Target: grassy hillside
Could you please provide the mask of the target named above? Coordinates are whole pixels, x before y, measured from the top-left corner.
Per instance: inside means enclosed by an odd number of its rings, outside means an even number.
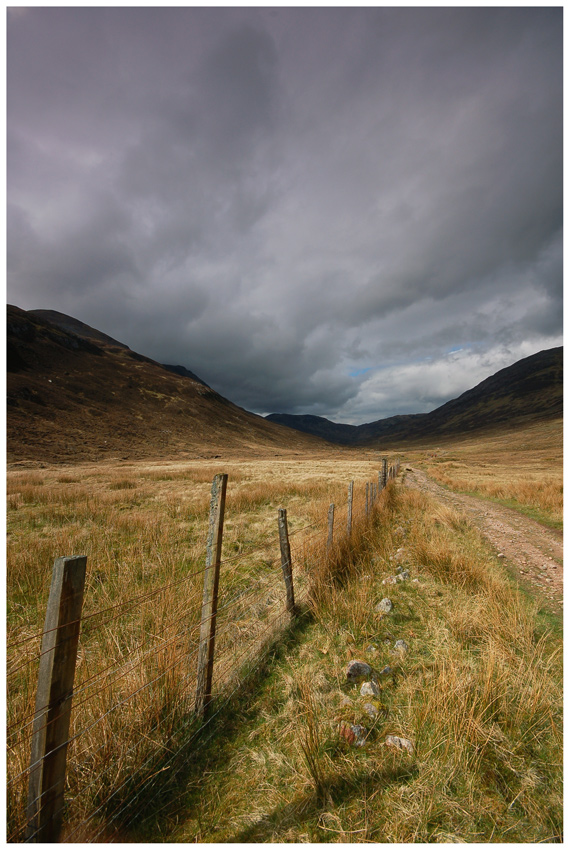
[[[137,353],[81,323],[56,325],[40,315],[8,306],[7,453],[9,462],[32,460],[40,462],[93,460],[106,458],[185,457],[211,456],[239,451],[242,456],[272,449],[276,452],[318,449],[318,440],[269,423],[229,402],[186,371],[180,374]]]

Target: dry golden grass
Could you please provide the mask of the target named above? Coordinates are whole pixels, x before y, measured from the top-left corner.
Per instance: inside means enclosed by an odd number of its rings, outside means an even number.
[[[61,555],[86,554],[88,561],[83,618],[78,657],[69,760],[69,823],[92,818],[84,834],[96,837],[99,822],[125,803],[140,765],[153,770],[157,753],[178,748],[187,731],[187,717],[193,701],[208,511],[212,478],[221,469],[229,474],[217,634],[215,692],[232,682],[242,667],[286,620],[277,528],[277,507],[287,506],[297,595],[307,594],[307,559],[325,533],[329,502],[337,503],[337,535],[346,501],[348,480],[356,481],[355,514],[362,510],[364,480],[377,479],[378,469],[368,458],[230,461],[214,466],[211,461],[184,463],[134,463],[115,465],[83,465],[64,472],[55,467],[31,471],[12,470],[8,474],[7,606],[9,835],[18,835],[23,822],[38,653],[54,558]],[[106,807],[103,802],[112,792],[116,796]]]
[[[544,522],[561,528],[563,516],[563,442],[562,419],[540,423],[489,436],[455,439],[435,448],[407,453],[408,458],[420,463],[435,480],[457,491],[477,493],[487,498],[492,498],[524,511]]]
[[[167,840],[214,842],[425,842],[560,841],[562,837],[561,744],[561,642],[556,623],[549,634],[534,604],[514,587],[465,517],[417,492],[391,486],[376,506],[373,522],[362,522],[364,482],[377,480],[378,457],[342,452],[332,456],[168,463],[136,463],[8,472],[8,835],[16,835],[23,822],[30,727],[21,723],[33,713],[37,653],[54,557],[74,553],[88,555],[88,577],[78,664],[68,783],[67,840]],[[229,473],[214,688],[217,696],[252,673],[252,688],[243,687],[215,720],[215,737],[194,754],[183,747],[197,732],[192,716],[196,643],[211,480],[221,470]],[[559,430],[545,429],[408,453],[411,462],[442,469],[463,462],[462,476],[482,483],[487,469],[557,477]],[[288,509],[296,592],[310,612],[287,631],[277,531],[277,508]],[[379,714],[373,722],[343,673],[350,658],[366,658],[378,671],[388,663],[394,670],[373,702]],[[366,746],[354,749],[339,734],[339,722],[363,724],[369,730]],[[403,563],[419,581],[383,586],[381,580],[394,572],[397,548],[404,547]],[[345,542],[347,484],[354,479],[357,500],[351,546]],[[385,735],[400,735],[414,742],[414,756],[384,747]],[[335,502],[335,543],[327,553],[325,545],[329,503]],[[276,629],[281,636],[264,668],[254,669]],[[373,608],[385,595],[395,599],[395,613],[383,618]],[[395,639],[404,638],[411,647],[405,658],[392,654]]]

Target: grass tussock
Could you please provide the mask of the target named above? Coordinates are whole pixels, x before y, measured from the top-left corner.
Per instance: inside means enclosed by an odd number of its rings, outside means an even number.
[[[272,670],[226,754],[228,760],[207,780],[184,823],[174,830],[174,840],[221,842],[318,842],[325,841],[393,843],[432,842],[562,842],[562,697],[561,640],[559,631],[549,630],[536,605],[517,589],[463,516],[438,507],[423,494],[392,487],[371,525],[366,527],[352,551],[337,549],[312,585],[312,618],[300,642],[289,648]],[[350,659],[366,660],[377,672],[390,665],[390,674],[379,678],[380,690],[376,696],[360,697],[359,685],[347,683],[345,669]],[[365,745],[357,748],[339,731],[349,725],[365,727]],[[414,753],[385,746],[388,734],[411,740]],[[410,580],[382,585],[398,566],[410,572]],[[390,615],[378,614],[375,604],[385,597],[391,598],[395,607]],[[394,651],[398,638],[409,644],[404,655]]]

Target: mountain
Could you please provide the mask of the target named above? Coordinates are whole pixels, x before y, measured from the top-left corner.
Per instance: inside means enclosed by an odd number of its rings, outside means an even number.
[[[327,445],[313,437],[276,425],[229,402],[184,367],[163,365],[133,351],[129,347],[65,314],[41,310],[25,311],[13,306],[7,307],[7,457],[9,462],[28,460],[43,462],[96,461],[104,458],[187,457],[213,456],[237,452],[241,455],[268,452],[319,450]]]
[[[528,421],[561,417],[563,412],[563,349],[560,347],[539,352],[501,370],[457,398],[426,414],[395,416],[358,426],[334,423],[322,417],[281,414],[270,414],[266,418],[273,423],[282,425],[347,446],[372,446],[380,441],[384,444],[397,441],[424,440],[432,437],[449,436],[467,432],[489,430],[499,426],[505,427]]]

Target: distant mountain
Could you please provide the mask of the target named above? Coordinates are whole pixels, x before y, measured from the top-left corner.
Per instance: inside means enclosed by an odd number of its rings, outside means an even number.
[[[358,426],[334,423],[322,417],[284,414],[270,414],[266,418],[270,421],[346,446],[372,446],[380,441],[384,444],[397,441],[422,440],[432,437],[480,431],[527,421],[561,417],[563,412],[563,348],[559,347],[537,353],[501,370],[457,398],[426,414],[394,416]]]
[[[108,457],[122,458],[215,456],[219,454],[318,450],[327,445],[314,438],[268,422],[264,418],[248,412],[222,397],[184,367],[167,367],[133,351],[129,347],[73,318],[54,311],[25,311],[13,306],[7,307],[7,457],[9,462],[28,460],[50,462],[99,460]]]

